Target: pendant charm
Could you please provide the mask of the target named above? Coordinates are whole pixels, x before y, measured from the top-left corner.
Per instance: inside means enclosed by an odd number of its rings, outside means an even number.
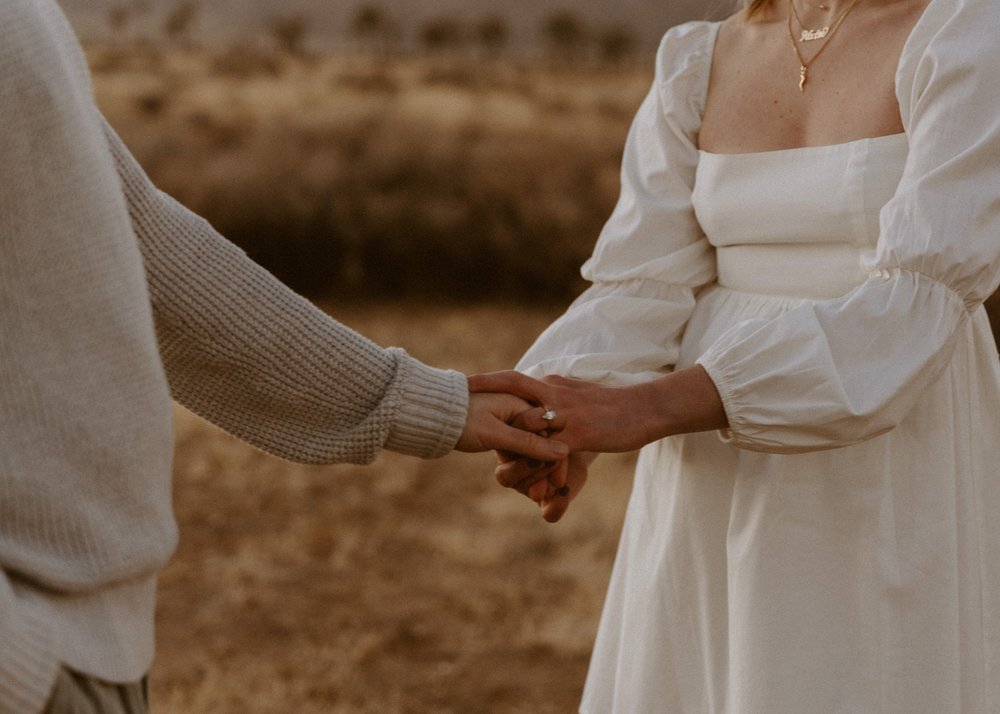
[[[804,42],[825,39],[829,33],[830,29],[828,26],[818,30],[802,29],[800,35],[800,42]]]
[[[808,68],[805,66],[800,66],[799,92],[804,92],[804,87],[807,80],[807,76]]]

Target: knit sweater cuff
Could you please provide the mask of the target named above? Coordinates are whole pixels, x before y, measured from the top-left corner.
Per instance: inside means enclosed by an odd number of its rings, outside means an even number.
[[[401,369],[400,405],[392,428],[384,445],[385,449],[403,454],[425,458],[435,458],[445,455],[453,449],[464,429],[469,397],[467,381],[465,375],[459,372],[432,368],[403,353]]]
[[[8,614],[6,625],[0,632],[0,686],[0,714],[19,714],[42,711],[51,694],[60,666],[53,635],[47,623],[33,614],[20,611]]]

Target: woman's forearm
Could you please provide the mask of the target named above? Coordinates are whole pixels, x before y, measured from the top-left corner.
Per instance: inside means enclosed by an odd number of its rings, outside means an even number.
[[[591,382],[552,375],[543,379],[546,389],[539,389],[536,382],[525,375],[512,371],[475,375],[468,379],[472,392],[507,392],[536,403],[541,400],[542,404],[524,415],[529,421],[547,420],[552,437],[567,444],[572,451],[621,452],[637,449],[648,443],[676,434],[725,428],[729,423],[719,394],[707,371],[696,365],[641,384],[625,387],[607,387]]]
[[[699,364],[669,374],[655,380],[624,388],[621,403],[623,422],[642,435],[643,442],[647,443],[673,435],[726,428],[728,424],[726,413],[718,391],[708,374]]]

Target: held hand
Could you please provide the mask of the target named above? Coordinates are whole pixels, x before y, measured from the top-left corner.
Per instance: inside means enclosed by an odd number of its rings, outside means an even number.
[[[569,452],[567,446],[557,441],[548,439],[541,435],[548,427],[539,410],[532,410],[532,405],[519,398],[509,394],[493,393],[472,393],[470,397],[466,426],[456,446],[456,450],[468,452],[498,450],[545,462],[564,460]],[[517,420],[517,426],[512,425]]]
[[[566,460],[545,462],[520,456],[511,452],[497,451],[498,465],[495,470],[495,477],[500,485],[513,489],[540,505],[544,497],[565,486],[566,472]]]
[[[520,415],[519,420],[534,430],[540,421],[546,422],[552,439],[566,443],[571,449],[570,461],[552,464],[539,463],[503,454],[495,475],[501,484],[516,489],[541,505],[546,520],[553,522],[560,519],[586,480],[588,468],[594,457],[590,452],[617,452],[633,450],[653,441],[675,434],[723,428],[727,425],[726,414],[715,386],[704,369],[697,365],[639,385],[615,388],[554,376],[548,377],[542,382],[512,371],[472,376],[468,382],[473,392],[508,392],[540,405]]]
[[[540,503],[543,519],[551,523],[559,521],[564,515],[573,499],[579,494],[587,480],[589,467],[596,458],[598,454],[589,452],[574,452],[565,463],[566,474],[563,488],[553,489],[547,493]]]
[[[542,510],[542,516],[546,521],[554,523],[561,519],[572,501],[579,493],[586,481],[589,467],[598,454],[588,452],[573,452],[568,460],[554,464],[541,464],[524,459],[510,459],[503,455],[495,473],[497,479],[500,484],[517,490],[537,503]]]

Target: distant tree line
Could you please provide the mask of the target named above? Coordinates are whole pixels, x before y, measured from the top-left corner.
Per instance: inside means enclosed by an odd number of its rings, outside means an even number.
[[[499,56],[510,50],[511,29],[507,20],[499,14],[491,14],[474,21],[466,21],[450,16],[431,17],[420,24],[412,37],[405,38],[398,23],[380,4],[369,2],[357,6],[350,19],[349,34],[362,51],[377,54],[398,53],[407,41],[430,54],[476,53],[489,59]],[[551,58],[561,61],[592,59],[611,63],[623,61],[633,55],[637,44],[634,32],[626,25],[592,26],[573,10],[559,10],[544,17],[538,29],[540,43]],[[304,54],[309,31],[309,20],[302,13],[290,13],[270,17],[264,29],[276,49],[291,54]],[[189,44],[201,10],[199,0],[178,0],[163,16],[160,28],[165,39],[179,45]],[[120,0],[108,10],[108,24],[113,33],[121,37],[127,36],[139,17],[151,13],[151,4],[146,0],[124,2]]]

